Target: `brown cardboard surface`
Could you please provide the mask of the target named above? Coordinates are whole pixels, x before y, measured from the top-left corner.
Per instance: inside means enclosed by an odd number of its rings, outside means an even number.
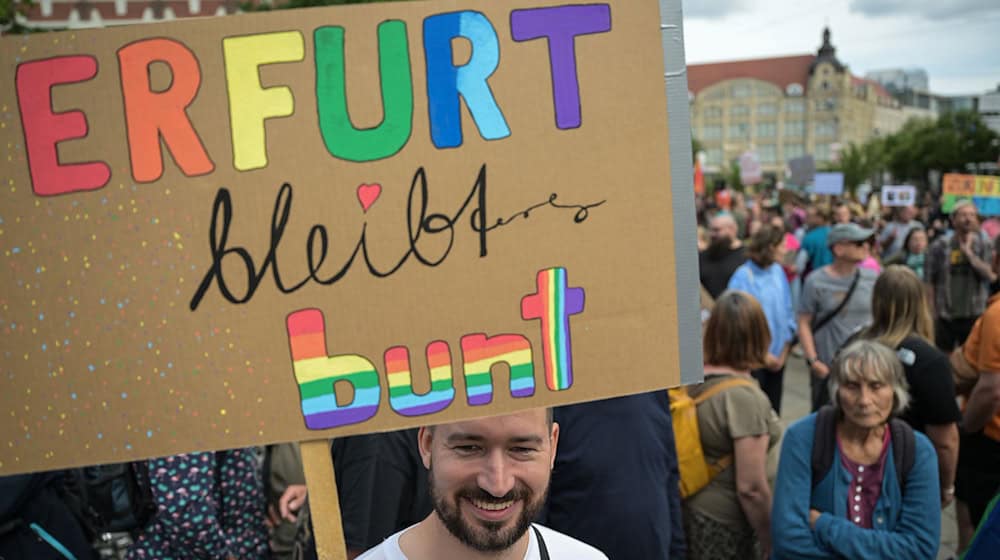
[[[578,127],[557,127],[548,40],[514,40],[511,11],[549,6],[543,2],[474,3],[449,1],[321,8],[108,29],[10,37],[0,40],[0,146],[3,150],[0,190],[0,381],[0,475],[272,442],[306,440],[390,429],[641,392],[679,384],[676,307],[675,285],[666,104],[657,2],[611,0],[609,31],[580,34],[573,39],[581,121]],[[345,31],[346,99],[354,128],[378,127],[383,117],[377,34],[380,22],[405,21],[413,104],[411,131],[398,151],[372,161],[349,161],[328,152],[318,121],[316,28],[340,25]],[[495,28],[500,59],[487,83],[510,133],[487,141],[466,100],[461,101],[461,146],[439,149],[432,140],[424,30],[427,17],[474,8]],[[94,173],[71,169],[61,182],[29,170],[45,153],[25,146],[54,130],[37,122],[40,88],[17,89],[51,75],[54,67],[30,64],[72,56],[93,57],[95,73],[52,87],[52,111],[86,118],[86,135],[57,143],[59,165],[105,162],[111,178],[98,188],[50,195],[39,190],[82,183]],[[299,59],[259,66],[259,85],[272,95],[288,88],[294,113],[265,120],[266,167],[237,170],[236,152],[254,144],[252,129],[234,141],[231,116],[251,122],[252,89],[230,95],[226,80],[257,84],[255,75],[226,56],[223,39],[243,36],[277,42],[232,41],[232,56]],[[186,87],[193,98],[184,110],[206,158],[174,132],[161,140],[162,176],[148,173],[156,152],[140,125],[150,108],[135,104],[127,126],[125,99],[136,85],[175,95]],[[538,292],[537,276],[547,270],[565,271],[570,308],[583,292],[583,310],[568,316],[569,332],[543,331],[540,318],[522,318],[522,298]],[[473,36],[454,40],[453,65],[483,63],[481,21],[474,13],[450,28]],[[173,75],[163,62],[129,68],[124,81],[118,53],[134,44],[150,46],[153,55],[196,59]],[[288,319],[296,316],[315,329],[318,316],[318,309],[326,329],[302,339],[301,349],[350,358],[319,358],[295,368]],[[492,392],[474,375],[477,335],[490,336],[505,364],[492,365]],[[297,376],[331,392],[313,415],[313,427],[352,420],[327,429],[309,429]],[[573,382],[553,380],[566,366],[546,365],[546,346],[559,337],[570,342]],[[387,375],[386,352],[394,365],[405,356],[397,347],[408,349],[413,398],[389,399],[406,374]],[[430,402],[427,353],[432,354],[443,401]],[[234,247],[245,251],[260,279],[249,297],[246,266]],[[326,284],[309,279],[308,238],[313,230],[313,267]],[[230,249],[213,275],[213,243]],[[542,297],[525,303],[547,310]],[[328,242],[321,261],[320,228]],[[512,392],[508,368],[520,379]],[[226,192],[231,215],[224,230]],[[219,275],[233,295],[224,298]],[[369,361],[375,373],[358,372]],[[281,109],[280,94],[268,107]]]

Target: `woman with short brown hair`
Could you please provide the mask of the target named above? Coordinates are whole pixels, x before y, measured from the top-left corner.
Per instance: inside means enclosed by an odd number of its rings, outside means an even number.
[[[766,359],[770,336],[763,310],[755,298],[744,292],[726,291],[717,301],[705,329],[703,340],[705,382],[701,385],[688,387],[688,392],[697,404],[698,425],[705,458],[718,473],[708,485],[684,501],[684,520],[689,559],[750,558],[762,554],[766,557],[770,549],[769,529],[771,501],[771,483],[774,479],[776,454],[783,429],[767,398],[750,376],[750,370],[763,364]]]

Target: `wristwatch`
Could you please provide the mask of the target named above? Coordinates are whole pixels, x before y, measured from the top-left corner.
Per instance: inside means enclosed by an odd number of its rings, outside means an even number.
[[[807,366],[811,368],[818,360],[818,358],[814,357],[806,357],[805,360]]]

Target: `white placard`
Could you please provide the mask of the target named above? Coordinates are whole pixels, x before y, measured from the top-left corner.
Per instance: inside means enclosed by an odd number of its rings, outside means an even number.
[[[826,173],[815,173],[813,192],[816,194],[838,196],[843,194],[844,186],[844,175],[840,172],[830,172]]]
[[[916,204],[917,196],[916,187],[909,185],[888,185],[881,188],[881,202],[883,206],[892,207],[903,207]]]

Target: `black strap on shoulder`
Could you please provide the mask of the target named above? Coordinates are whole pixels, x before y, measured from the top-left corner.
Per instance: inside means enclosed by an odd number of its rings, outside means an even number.
[[[891,439],[893,448],[894,464],[897,477],[901,492],[905,491],[905,482],[915,462],[915,436],[913,430],[905,421],[895,418],[890,420]]]
[[[826,405],[819,410],[817,414],[811,458],[812,476],[812,485],[814,489],[826,475],[832,466],[836,442],[835,428],[836,424],[836,411],[832,405]],[[905,482],[915,463],[916,448],[914,431],[906,422],[893,417],[889,424],[893,453],[893,461],[898,482],[901,492],[905,491]]]
[[[536,537],[538,544],[540,555],[540,560],[551,560],[548,552],[547,547],[540,531],[533,524],[532,528]]]
[[[835,427],[836,423],[836,409],[831,405],[824,405],[817,413],[812,449],[811,460],[812,488],[816,487],[830,469],[832,465],[836,443]]]
[[[815,335],[817,331],[827,324],[846,307],[857,287],[860,277],[860,268],[855,271],[854,277],[848,291],[843,299],[838,306],[811,326],[811,332]]]

